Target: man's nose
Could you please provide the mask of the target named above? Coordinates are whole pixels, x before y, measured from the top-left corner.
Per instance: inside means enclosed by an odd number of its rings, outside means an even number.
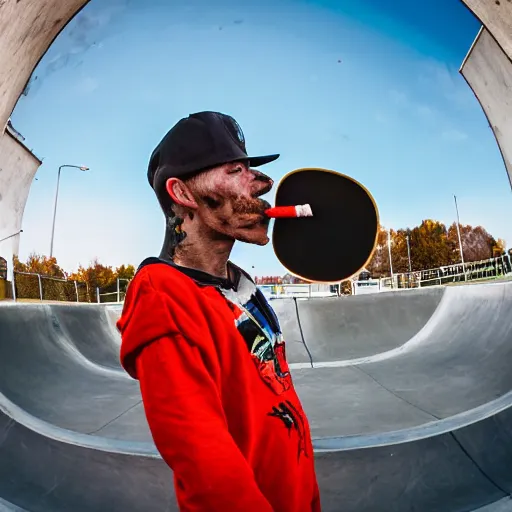
[[[251,173],[252,172],[254,176],[254,180],[260,182],[266,186],[266,189],[268,186],[268,191],[271,189],[274,183],[272,179],[270,177],[259,171],[254,169],[251,169]]]

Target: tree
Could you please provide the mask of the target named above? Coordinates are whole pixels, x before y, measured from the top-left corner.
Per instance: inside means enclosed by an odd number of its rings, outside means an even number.
[[[28,258],[26,263],[21,263],[17,256],[14,257],[14,270],[18,272],[24,272],[37,274],[64,279],[66,278],[66,274],[58,264],[55,257],[49,258],[45,256],[34,253],[31,253]]]
[[[113,270],[111,266],[105,266],[100,263],[98,259],[96,259],[87,267],[79,266],[78,271],[70,276],[70,279],[86,282],[91,286],[98,287],[108,286],[114,282],[116,278]]]
[[[409,268],[407,245],[407,237],[409,237],[412,270],[425,270],[460,263],[460,252],[456,224],[454,223],[447,229],[443,223],[430,219],[426,219],[417,227],[390,231],[392,263],[394,273],[407,273]],[[460,227],[465,262],[479,261],[504,254],[506,245],[505,241],[501,239],[495,240],[483,227],[461,226]],[[381,226],[379,230],[377,246],[372,258],[367,267],[374,277],[390,276],[389,254],[387,230]]]
[[[69,279],[85,282],[88,286],[89,294],[89,298],[92,302],[96,302],[96,288],[108,288],[115,286],[117,277],[111,266],[102,265],[97,258],[87,268],[80,265],[77,272],[70,275]]]
[[[493,247],[493,257],[498,257],[504,255],[506,252],[506,244],[505,240],[501,239],[498,239],[495,243]]]
[[[394,273],[404,273],[409,271],[409,265],[407,245],[407,236],[411,234],[409,229],[400,229],[395,232],[391,229],[391,252],[393,269]]]
[[[462,245],[464,256],[464,260],[467,262],[479,261],[493,257],[493,252],[494,248],[501,249],[500,256],[504,250],[505,242],[501,239],[499,246],[495,239],[481,226],[473,227],[469,225],[460,225],[460,229]],[[453,223],[448,230],[448,237],[454,249],[454,262],[461,262],[456,223]]]
[[[453,259],[453,250],[448,239],[448,231],[443,223],[430,219],[422,221],[421,225],[411,230],[410,235],[411,261],[413,270],[425,270],[451,264]]]
[[[126,266],[124,264],[117,268],[115,272],[116,278],[121,279],[129,280],[133,279],[133,278],[135,274],[135,268],[134,266],[130,264]]]
[[[26,262],[21,262],[16,255],[13,259],[14,270],[19,273],[36,274],[43,276],[62,279],[68,281],[57,285],[57,281],[45,279],[41,281],[44,298],[51,298],[57,300],[76,300],[76,288],[73,281],[85,284],[80,287],[80,293],[88,293],[87,299],[80,299],[94,302],[97,300],[96,293],[96,288],[100,288],[101,293],[108,295],[117,293],[117,278],[123,280],[119,290],[121,294],[125,293],[127,282],[134,278],[135,270],[133,265],[122,265],[113,270],[111,266],[105,266],[96,259],[87,267],[80,265],[77,271],[68,275],[57,263],[56,259],[32,253]],[[18,293],[25,298],[40,298],[40,282],[33,276],[18,275],[16,282]]]
[[[368,270],[374,278],[389,276],[391,271],[389,258],[388,235],[388,230],[380,226],[378,236],[377,245],[371,260],[367,266]],[[404,272],[408,272],[408,262],[407,241],[406,236],[411,233],[409,229],[400,229],[397,231],[390,229],[389,234],[391,241],[391,252],[393,271],[395,273]]]
[[[376,248],[369,263],[366,267],[373,277],[383,277],[390,274],[390,270],[388,248],[388,231],[383,226],[379,226]]]

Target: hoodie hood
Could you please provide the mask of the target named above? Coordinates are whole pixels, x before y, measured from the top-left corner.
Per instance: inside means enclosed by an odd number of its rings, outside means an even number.
[[[202,314],[197,314],[201,309],[199,295],[211,294],[217,298],[219,293],[225,296],[227,292],[236,293],[246,280],[243,276],[252,282],[251,276],[229,261],[228,266],[230,279],[223,279],[198,270],[179,266],[172,262],[158,258],[148,258],[142,262],[128,288],[121,317],[116,324],[122,338],[120,358],[122,366],[132,378],[136,378],[135,358],[146,345],[163,337],[180,336],[193,340],[198,329],[208,328]],[[198,295],[199,287],[203,292]]]

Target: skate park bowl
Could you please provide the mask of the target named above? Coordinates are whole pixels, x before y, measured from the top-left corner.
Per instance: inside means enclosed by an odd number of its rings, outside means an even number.
[[[512,282],[441,287],[361,296],[304,300],[286,299],[271,301],[284,331],[293,379],[311,424],[323,512],[379,511],[496,512],[512,510],[512,314]],[[129,378],[119,365],[119,338],[114,322],[120,310],[106,305],[0,303],[0,510],[21,512],[144,511],[176,510],[171,471],[156,452],[145,418],[137,382]],[[488,118],[510,178],[512,174],[512,2],[501,0],[463,0],[464,4],[483,25],[460,70]],[[0,0],[0,125],[4,127],[33,70],[58,34],[87,2],[83,0]],[[5,258],[17,253],[23,213],[36,168],[19,169],[11,164],[16,158],[5,135],[0,141],[0,252]]]
[[[383,510],[382,504],[392,504],[392,510],[505,510],[512,485],[512,378],[510,363],[512,356],[512,282],[450,287],[439,287],[342,298],[284,299],[271,301],[283,327],[293,379],[311,424],[324,511]],[[177,510],[172,488],[172,475],[155,450],[145,418],[137,382],[128,377],[117,362],[120,340],[114,321],[120,311],[104,305],[42,304],[12,304],[0,306],[0,495],[4,509],[33,511],[140,510],[148,511]]]

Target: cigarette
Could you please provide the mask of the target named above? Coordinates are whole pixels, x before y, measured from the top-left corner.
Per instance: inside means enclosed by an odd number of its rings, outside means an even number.
[[[268,217],[273,218],[288,218],[309,217],[313,216],[311,208],[309,204],[304,205],[288,206],[280,206],[271,208],[266,210],[265,213]]]

